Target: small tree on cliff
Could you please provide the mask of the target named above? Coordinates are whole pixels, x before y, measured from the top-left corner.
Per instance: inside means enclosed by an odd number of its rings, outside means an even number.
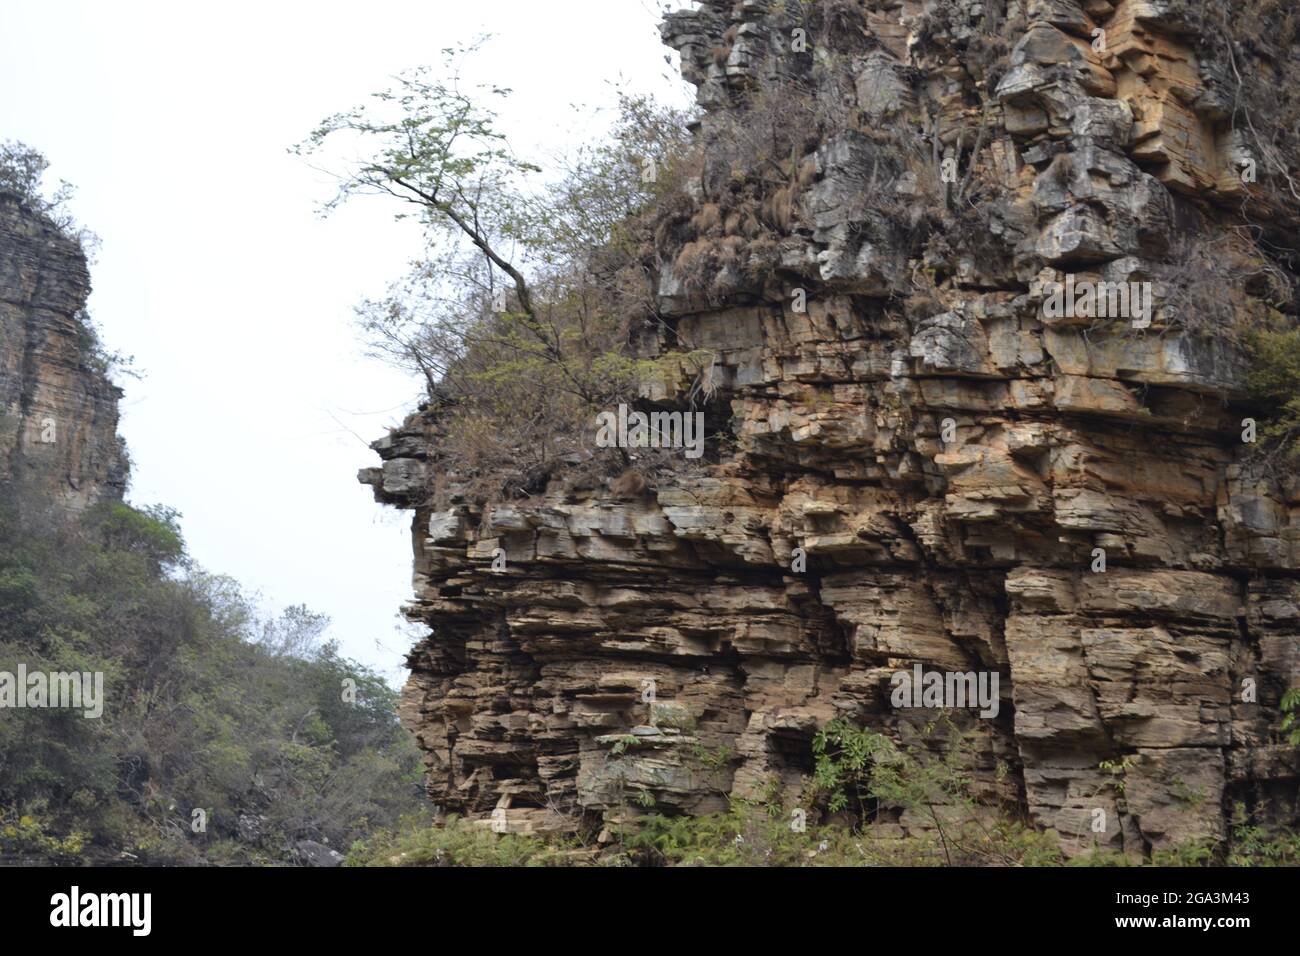
[[[75,191],[73,185],[61,180],[56,188],[47,194],[44,178],[50,163],[42,153],[18,141],[7,140],[0,142],[0,195],[7,194],[15,196],[48,219],[69,238],[79,243],[89,258],[99,244],[98,236],[76,222],[67,205]]]
[[[421,376],[432,401],[448,408],[450,423],[439,449],[455,458],[451,471],[474,472],[526,492],[543,482],[555,460],[592,444],[582,439],[595,411],[630,396],[636,378],[647,371],[626,354],[628,322],[654,318],[645,254],[655,223],[648,213],[675,192],[677,159],[687,144],[684,117],[640,99],[623,98],[620,116],[607,140],[558,165],[556,176],[517,156],[497,128],[490,105],[511,91],[488,83],[467,88],[460,79],[460,63],[471,47],[446,50],[440,72],[422,69],[400,76],[395,89],[375,94],[369,105],[329,117],[296,149],[303,154],[319,153],[328,141],[349,140],[367,157],[338,174],[339,190],[325,211],[358,194],[390,196],[403,204],[398,217],[418,216],[429,242],[425,257],[383,300],[366,302],[358,311],[372,353]]]
[[[388,195],[405,204],[397,218],[418,217],[429,241],[428,261],[456,262],[454,269],[424,268],[413,273],[413,289],[437,288],[449,278],[470,287],[495,304],[503,304],[497,287],[511,282],[524,324],[536,329],[529,283],[508,257],[519,236],[512,227],[521,198],[517,191],[521,177],[538,168],[515,158],[494,124],[495,114],[475,100],[507,97],[509,89],[482,85],[464,90],[459,79],[459,59],[467,50],[449,49],[442,51],[450,80],[443,81],[425,67],[400,76],[397,88],[372,94],[373,103],[327,117],[295,150],[301,155],[320,152],[328,140],[348,139],[370,155],[337,175],[340,190],[324,207],[326,214],[357,194]],[[462,328],[426,328],[405,309],[395,308],[386,313],[374,309],[362,320],[379,353],[421,373],[431,394],[462,350]]]

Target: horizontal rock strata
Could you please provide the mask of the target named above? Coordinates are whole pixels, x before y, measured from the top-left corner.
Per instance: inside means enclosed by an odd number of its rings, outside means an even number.
[[[17,197],[0,192],[0,482],[13,482],[60,508],[75,511],[103,498],[122,498],[128,469],[125,448],[116,433],[120,390],[111,383],[98,361],[84,311],[91,286],[82,245]]]
[[[739,265],[691,282],[687,259],[727,240],[726,226],[682,226],[660,253],[655,290],[667,325],[637,343],[647,357],[683,344],[715,354],[711,415],[728,441],[702,466],[636,494],[555,489],[528,500],[487,506],[434,500],[440,418],[426,409],[375,446],[384,464],[361,473],[380,501],[414,510],[415,598],[407,612],[432,630],[412,652],[403,715],[426,753],[429,792],[444,807],[483,816],[502,808],[512,827],[531,828],[556,809],[617,817],[647,792],[661,810],[707,813],[732,796],[801,791],[816,729],[840,713],[904,740],[921,733],[937,712],[892,707],[890,675],[912,667],[1000,674],[1000,711],[988,720],[968,708],[950,714],[973,738],[970,772],[978,794],[1060,834],[1069,849],[1096,845],[1135,854],[1225,836],[1237,801],[1267,820],[1291,821],[1296,811],[1297,753],[1277,736],[1279,694],[1300,680],[1300,500],[1293,480],[1266,472],[1242,441],[1245,360],[1235,337],[1196,325],[1183,305],[1185,250],[1195,236],[1227,243],[1233,211],[1253,195],[1260,216],[1285,216],[1240,175],[1245,146],[1230,120],[1228,64],[1208,60],[1176,3],[1034,0],[1016,3],[832,3],[856,24],[839,55],[856,118],[799,159],[809,174],[761,240],[745,238]],[[707,150],[745,91],[784,71],[827,79],[789,49],[800,5],[708,0],[663,26],[705,111],[697,136]],[[944,241],[912,246],[906,220],[936,189],[872,134],[896,121],[933,136],[935,160],[957,160],[957,181],[939,184],[953,228]],[[1048,317],[1043,300],[1064,279],[1153,283],[1155,309],[1148,328],[1123,319]],[[696,207],[728,200],[706,173],[693,188]],[[1241,286],[1223,291],[1239,314],[1266,307]],[[881,809],[880,823],[919,833],[930,824]],[[1006,46],[998,73],[972,64],[1000,40]]]

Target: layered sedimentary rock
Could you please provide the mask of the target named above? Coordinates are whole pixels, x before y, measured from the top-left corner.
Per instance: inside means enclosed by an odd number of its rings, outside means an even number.
[[[714,353],[708,464],[640,489],[555,487],[531,499],[481,506],[454,494],[455,476],[436,473],[441,417],[428,407],[375,446],[384,465],[361,473],[380,501],[414,510],[415,599],[407,612],[432,630],[412,652],[403,715],[426,753],[430,794],[443,806],[528,828],[557,810],[617,816],[648,802],[665,811],[706,812],[731,795],[801,792],[816,729],[840,713],[901,739],[935,719],[936,711],[893,706],[890,676],[913,667],[1000,675],[1000,710],[985,720],[972,708],[946,712],[974,737],[969,768],[979,795],[1060,834],[1067,848],[1098,846],[1134,853],[1226,837],[1236,803],[1268,822],[1295,818],[1298,755],[1277,734],[1279,695],[1300,681],[1300,496],[1292,479],[1267,470],[1243,439],[1245,357],[1237,337],[1201,322],[1185,267],[1191,242],[1209,242],[1227,262],[1243,204],[1276,226],[1288,216],[1246,170],[1252,157],[1234,123],[1229,62],[1212,59],[1176,2],[836,3],[838,48],[795,52],[801,5],[709,0],[666,19],[664,34],[698,91],[706,156],[745,92],[786,73],[849,92],[842,127],[796,156],[797,178],[761,212],[762,236],[731,230],[735,185],[705,169],[690,186],[693,208],[664,230],[654,275],[662,324],[641,331],[636,346],[647,357],[684,344]],[[1064,280],[1152,284],[1151,316],[1056,316],[1043,303]],[[934,168],[919,168],[877,133],[891,125],[918,130]],[[1222,291],[1234,315],[1268,310],[1245,282]],[[927,202],[945,225],[917,245],[915,226]],[[928,822],[881,808],[878,823],[913,831]],[[671,388],[647,384],[646,402],[672,402]]]
[[[80,244],[17,196],[0,192],[0,482],[12,483],[63,510],[76,511],[104,498],[122,498],[128,470],[125,449],[116,433],[120,392],[110,381],[95,354],[94,339],[84,316],[90,285],[85,254]]]

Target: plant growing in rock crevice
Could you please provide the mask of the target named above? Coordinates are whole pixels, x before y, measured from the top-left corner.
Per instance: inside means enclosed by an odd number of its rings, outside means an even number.
[[[888,736],[856,725],[846,717],[834,718],[818,731],[813,742],[815,765],[809,793],[816,799],[824,800],[830,813],[852,810],[859,826],[872,822],[880,812],[919,812],[930,820],[943,862],[950,865],[972,862],[1009,862],[1022,852],[1043,853],[1054,860],[1060,854],[1053,835],[1040,834],[973,795],[969,767],[974,757],[970,732],[962,733],[946,715],[923,729],[926,738],[942,727],[948,732],[937,754],[921,740],[901,745]]]

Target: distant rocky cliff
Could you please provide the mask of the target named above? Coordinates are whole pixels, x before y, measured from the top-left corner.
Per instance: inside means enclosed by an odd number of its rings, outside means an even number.
[[[122,498],[127,476],[125,449],[116,432],[120,394],[97,363],[92,334],[83,317],[90,286],[85,254],[79,244],[15,195],[0,192],[0,482],[12,483],[61,509],[75,512],[103,498]]]
[[[426,752],[429,792],[444,807],[485,816],[499,808],[512,829],[544,826],[555,808],[609,816],[638,812],[627,793],[648,793],[657,807],[703,813],[731,795],[800,790],[817,728],[839,713],[897,737],[934,719],[936,711],[893,706],[891,676],[910,667],[1000,675],[1000,712],[987,720],[968,707],[953,716],[978,739],[970,771],[979,791],[1078,848],[1095,845],[1132,853],[1225,837],[1236,802],[1266,820],[1294,820],[1300,763],[1277,735],[1279,695],[1300,681],[1300,499],[1293,476],[1267,470],[1243,440],[1245,353],[1212,312],[1197,254],[1246,278],[1259,272],[1233,239],[1245,221],[1272,238],[1296,231],[1275,177],[1243,136],[1233,71],[1291,67],[1218,55],[1187,4],[1133,0],[820,3],[708,0],[663,26],[705,113],[695,136],[708,154],[745,91],[784,73],[815,81],[852,121],[795,156],[799,181],[748,209],[744,183],[709,164],[691,186],[691,209],[667,213],[654,273],[663,324],[637,333],[642,356],[686,344],[715,353],[710,439],[719,449],[708,468],[646,489],[553,487],[537,497],[482,507],[455,495],[456,475],[438,473],[439,414],[426,408],[375,446],[384,464],[361,473],[380,501],[414,510],[415,597],[408,614],[431,630],[411,654],[403,717]],[[1067,283],[1152,284],[1152,314],[1109,316],[1045,304]],[[1270,309],[1263,286],[1212,278],[1232,318]],[[884,130],[913,130],[932,160],[929,170],[911,167]],[[815,7],[839,19],[802,51],[796,31]],[[905,833],[931,824],[881,807],[877,825]],[[924,205],[936,205],[943,228],[918,229]],[[726,754],[721,770],[700,773],[700,752]],[[434,508],[433,479],[452,489],[450,508]],[[672,398],[648,385],[647,404]],[[815,44],[833,35],[833,59]]]

